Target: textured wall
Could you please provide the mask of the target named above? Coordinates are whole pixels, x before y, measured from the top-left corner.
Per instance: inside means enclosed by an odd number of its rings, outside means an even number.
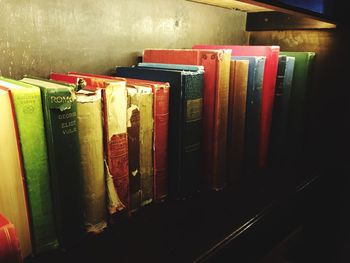
[[[0,74],[9,77],[20,78],[25,74],[47,77],[50,71],[82,71],[94,73],[110,73],[116,65],[130,65],[136,62],[136,58],[141,55],[142,50],[148,47],[171,48],[189,48],[194,44],[204,43],[213,44],[245,44],[248,40],[248,34],[244,31],[245,27],[246,13],[189,2],[184,0],[97,0],[62,0],[56,1],[34,0],[0,0]]]

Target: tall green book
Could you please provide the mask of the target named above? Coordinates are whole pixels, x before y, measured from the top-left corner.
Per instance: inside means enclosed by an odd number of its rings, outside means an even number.
[[[64,248],[70,247],[77,243],[82,237],[83,231],[83,207],[82,200],[83,196],[82,181],[79,164],[80,153],[79,152],[79,144],[77,128],[77,104],[76,97],[74,92],[75,86],[71,85],[59,84],[51,81],[39,79],[32,77],[25,77],[20,81],[40,87],[43,108],[50,169],[54,206],[54,210],[57,232],[60,244]]]
[[[106,217],[107,215],[106,192],[104,166],[102,117],[101,96],[101,89],[95,92],[80,90],[76,93],[77,99],[77,123],[80,153],[80,167],[82,174],[82,178],[84,210],[84,224],[86,232],[99,233],[107,226]]]
[[[290,158],[288,158],[293,164],[303,152],[303,148],[305,136],[305,110],[306,104],[307,90],[309,87],[309,79],[315,54],[314,52],[281,52],[280,55],[284,55],[295,58],[294,68],[290,98],[288,122],[287,126],[288,130],[287,134],[288,148]]]
[[[22,82],[0,77],[0,85],[9,89],[13,99],[20,142],[21,151],[23,160],[23,165],[29,204],[31,223],[32,242],[34,253],[39,253],[56,248],[58,244],[54,222],[52,198],[51,192],[49,168],[43,116],[40,92],[39,88]]]

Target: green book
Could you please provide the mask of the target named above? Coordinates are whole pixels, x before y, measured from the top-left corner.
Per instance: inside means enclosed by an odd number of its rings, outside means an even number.
[[[67,248],[75,244],[82,238],[83,230],[83,207],[82,200],[83,196],[82,181],[79,164],[80,153],[79,152],[79,143],[77,129],[77,106],[76,97],[74,92],[75,86],[71,85],[59,84],[51,81],[39,79],[32,77],[25,77],[21,81],[40,87],[43,109],[50,169],[50,173],[54,205],[54,211],[58,238],[61,246]]]
[[[290,158],[288,158],[293,164],[296,159],[303,153],[303,149],[305,132],[305,111],[307,90],[308,88],[310,71],[312,67],[313,60],[315,56],[315,52],[280,52],[280,55],[284,55],[295,58],[294,70],[293,75],[289,106],[288,122],[287,126],[288,130],[287,134],[288,148]]]
[[[51,191],[48,158],[46,144],[45,132],[40,92],[39,88],[22,82],[0,77],[0,85],[11,90],[15,110],[24,169],[31,221],[31,229],[34,253],[39,253],[56,248],[58,244],[54,222],[52,198]]]

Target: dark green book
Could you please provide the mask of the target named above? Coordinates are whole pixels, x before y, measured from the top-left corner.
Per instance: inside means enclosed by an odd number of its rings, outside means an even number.
[[[305,137],[305,111],[306,103],[307,91],[309,84],[309,79],[312,67],[313,60],[315,56],[315,52],[281,52],[280,54],[295,58],[292,87],[291,87],[289,112],[287,128],[288,129],[287,136],[288,145],[289,159],[292,164],[298,159],[303,152],[304,141]]]
[[[53,196],[57,233],[59,240],[61,246],[65,248],[70,247],[76,243],[82,238],[83,232],[83,196],[82,181],[79,164],[80,153],[79,152],[79,143],[77,129],[77,104],[76,97],[74,92],[75,86],[71,85],[59,84],[55,82],[29,77],[25,77],[20,81],[40,87],[44,117],[50,169],[50,173]]]
[[[36,254],[56,248],[58,243],[54,222],[52,197],[51,192],[49,167],[46,143],[45,132],[40,91],[38,87],[10,79],[0,77],[0,85],[9,89],[12,95],[18,127],[18,132],[23,163],[23,167],[29,206],[31,227],[33,251]]]

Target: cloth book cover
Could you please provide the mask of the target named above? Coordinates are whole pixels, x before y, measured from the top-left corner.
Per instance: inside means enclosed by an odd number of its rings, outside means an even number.
[[[50,170],[50,174],[53,197],[55,218],[57,235],[61,246],[67,248],[72,246],[81,240],[83,236],[83,193],[81,172],[79,167],[80,159],[79,142],[77,128],[77,105],[75,91],[75,85],[67,85],[33,77],[27,76],[20,81],[40,87],[43,109]]]
[[[173,198],[178,198],[195,193],[199,190],[202,161],[201,141],[202,125],[202,103],[203,97],[202,93],[203,85],[203,75],[204,71],[202,66],[194,66],[154,63],[142,63],[137,67],[117,67],[116,74],[121,76],[158,81],[169,82],[170,86],[169,117],[169,150],[168,154],[169,166],[169,185],[170,193]]]
[[[140,112],[139,107],[131,103],[131,99],[132,95],[136,94],[136,89],[127,87],[128,97],[128,101],[127,118],[128,122],[127,126],[128,140],[129,171],[129,178],[130,200],[130,212],[134,212],[138,210],[141,206],[141,188],[140,165]]]
[[[228,170],[229,182],[232,186],[241,175],[243,170],[243,165],[245,149],[245,135],[246,113],[247,90],[248,80],[248,76],[249,60],[235,60],[231,60],[230,77],[229,117],[228,134]]]
[[[13,224],[6,218],[2,215],[0,213],[0,262],[7,263],[23,263],[20,245],[16,232],[16,230]]]
[[[227,151],[227,130],[228,108],[229,78],[231,50],[206,50],[184,49],[145,49],[143,53],[143,62],[194,65],[204,65],[203,107],[203,132],[202,141],[204,156],[204,161],[205,185],[211,189],[220,190],[225,186],[226,163]]]
[[[148,85],[151,87],[154,96],[153,101],[153,118],[154,122],[153,145],[153,157],[154,183],[153,188],[155,201],[162,201],[167,195],[168,166],[167,160],[168,144],[167,140],[168,138],[168,129],[169,107],[169,83],[150,82],[128,79],[127,82],[131,85]],[[109,80],[121,79],[110,76],[86,74],[81,74],[80,77],[89,76],[93,76]]]
[[[111,162],[111,158],[116,158],[115,164],[120,158],[120,162],[124,162],[125,154],[124,144],[118,145],[122,148],[121,151],[122,155],[110,157],[109,146],[108,142],[110,141],[109,136],[110,132],[114,129],[109,130],[109,121],[108,114],[112,115],[114,111],[107,112],[107,110],[111,108],[106,105],[110,102],[113,94],[107,93],[110,94],[109,100],[105,99],[107,94],[105,89],[108,84],[98,79],[89,77],[85,77],[74,75],[70,75],[59,73],[52,72],[50,75],[50,79],[61,82],[66,83],[77,84],[82,89],[90,91],[97,92],[97,90],[101,89],[101,108],[102,112],[103,128],[103,142],[104,164],[105,178],[106,182],[107,200],[107,205],[109,213],[113,214],[124,209],[126,205],[122,203],[116,191],[115,182],[109,168]],[[123,188],[127,188],[126,184]],[[122,171],[121,174],[125,174]]]
[[[17,125],[14,111],[14,107],[11,94],[8,89],[3,89],[0,84],[0,143],[1,147],[0,156],[0,173],[1,177],[0,190],[0,212],[14,225],[20,244],[23,257],[29,256],[32,252],[31,236],[30,229],[29,212],[27,206],[26,193],[24,175],[23,171]]]
[[[54,211],[53,207],[48,158],[42,107],[41,97],[39,88],[22,82],[0,77],[0,85],[9,89],[12,95],[15,111],[23,163],[30,214],[33,251],[35,253],[40,253],[57,247],[58,243],[53,215]]]
[[[262,56],[234,56],[230,59],[239,60],[249,60],[248,73],[248,77],[246,107],[245,134],[245,142],[244,169],[245,174],[253,174],[257,170],[258,164],[259,133],[262,90],[265,62],[266,58]]]
[[[153,118],[154,122],[153,143],[154,178],[153,187],[153,192],[154,200],[158,202],[163,201],[168,194],[168,146],[168,131],[169,109],[169,83],[161,82],[156,82],[144,80],[126,78],[127,85],[132,85],[143,86],[152,88],[153,95]]]
[[[97,90],[94,92],[81,89],[76,93],[77,101],[77,123],[80,153],[80,168],[82,172],[82,184],[84,196],[83,200],[84,204],[84,225],[87,232],[99,233],[107,226],[106,217],[107,206],[106,201],[106,192],[104,168],[103,141],[102,116],[101,90]]]
[[[130,106],[128,110],[128,116],[131,116],[128,120],[128,128],[131,123],[132,112],[137,109],[139,116],[139,128],[138,141],[134,144],[138,143],[139,155],[137,156],[131,156],[129,151],[129,159],[134,159],[139,161],[139,171],[135,170],[131,171],[130,178],[131,178],[135,175],[137,180],[137,176],[139,176],[139,185],[136,181],[136,185],[130,185],[130,189],[133,189],[133,192],[136,193],[135,198],[137,201],[138,197],[136,190],[138,185],[140,186],[140,203],[136,204],[136,209],[141,206],[147,205],[153,201],[153,184],[154,182],[153,159],[153,97],[152,88],[146,86],[136,85],[128,85],[128,94],[130,102]],[[130,140],[134,138],[131,137]]]
[[[289,105],[292,83],[295,59],[294,57],[288,57],[285,55],[280,55],[279,57],[278,72],[276,80],[275,97],[274,103],[273,114],[270,138],[270,166],[277,168],[282,166],[286,156],[286,145],[287,125],[288,121]]]
[[[274,97],[276,74],[277,76],[278,59],[280,48],[279,46],[242,46],[214,45],[196,45],[192,48],[199,49],[230,49],[233,56],[265,56],[266,58],[264,72],[261,107],[260,116],[260,123],[259,150],[259,168],[264,170],[267,166],[267,161],[269,142],[269,137],[271,124],[273,103]]]
[[[281,56],[282,55],[290,56],[295,58],[292,87],[291,88],[290,100],[289,115],[287,127],[288,131],[287,138],[289,144],[288,149],[290,156],[290,161],[293,162],[302,154],[303,150],[305,131],[305,111],[307,95],[307,90],[309,85],[309,81],[311,73],[313,61],[316,54],[313,52],[281,52]]]
[[[103,126],[104,134],[104,145],[105,157],[114,187],[114,191],[109,186],[109,181],[107,181],[109,208],[110,213],[116,213],[125,209],[129,210],[129,178],[128,155],[127,122],[127,92],[125,79],[117,79],[109,80],[96,75],[91,75],[83,73],[73,72],[69,72],[68,74],[76,77],[91,81],[91,89],[101,89],[102,97]],[[107,180],[110,178],[108,175]]]

